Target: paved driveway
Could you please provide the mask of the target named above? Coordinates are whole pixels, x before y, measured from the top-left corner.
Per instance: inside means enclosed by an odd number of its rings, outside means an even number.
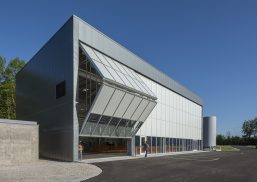
[[[257,182],[257,150],[245,147],[240,147],[241,151],[235,152],[213,152],[193,154],[185,155],[167,156],[152,158],[145,158],[136,160],[132,160],[109,162],[95,164],[104,171],[98,176],[88,180],[87,182],[165,182],[236,182]]]

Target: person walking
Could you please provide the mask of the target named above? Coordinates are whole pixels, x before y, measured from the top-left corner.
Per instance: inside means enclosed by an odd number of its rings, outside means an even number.
[[[78,148],[80,156],[80,160],[82,160],[82,156],[83,150],[84,149],[82,143],[80,141]]]
[[[147,142],[147,140],[144,144],[145,155],[145,159],[147,157],[148,151],[150,148]]]

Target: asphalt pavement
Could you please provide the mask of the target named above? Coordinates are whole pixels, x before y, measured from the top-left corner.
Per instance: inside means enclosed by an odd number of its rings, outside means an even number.
[[[192,154],[167,156],[152,158],[143,158],[135,160],[115,161],[95,164],[104,171],[98,176],[86,181],[89,182],[257,182],[257,149],[254,149],[246,147],[238,147],[241,151],[229,152],[209,152]]]

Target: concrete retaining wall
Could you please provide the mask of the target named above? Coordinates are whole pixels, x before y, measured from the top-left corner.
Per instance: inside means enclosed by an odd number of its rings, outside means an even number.
[[[38,153],[38,145],[39,141],[38,132],[38,126],[36,122],[21,121],[15,120],[8,120],[0,119],[0,165],[4,165],[17,164],[27,162],[32,162],[37,161],[39,156]]]

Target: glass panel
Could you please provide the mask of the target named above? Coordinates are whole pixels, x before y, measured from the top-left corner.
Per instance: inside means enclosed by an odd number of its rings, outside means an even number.
[[[179,139],[179,143],[180,149],[179,151],[182,151],[182,139]]]
[[[121,77],[124,82],[126,86],[133,88],[134,88],[128,80],[126,76],[122,73],[118,71],[117,70],[117,74]]]
[[[116,61],[114,61],[114,62],[120,71],[121,72],[124,74],[126,74],[126,73],[122,67],[122,64],[121,64]]]
[[[152,153],[156,153],[156,149],[157,145],[156,137],[152,137]]]
[[[140,82],[138,80],[134,79],[134,81],[140,89],[140,91],[144,92],[145,93],[149,94],[148,91],[143,87],[145,86],[142,86]]]
[[[133,86],[132,88],[133,88],[139,91],[141,91],[143,90],[139,87],[138,86],[133,79],[134,78],[129,77],[131,76],[126,75],[126,77]]]
[[[91,62],[90,64],[90,62],[83,51],[81,50],[83,49],[79,48],[79,69],[80,69],[87,72],[88,74],[92,74],[98,76],[99,76],[99,72],[98,74],[96,70],[93,66]]]
[[[175,140],[175,144],[176,152],[180,151],[179,150],[179,145],[177,137]]]
[[[136,155],[140,155],[140,136],[135,136],[135,151]]]
[[[104,130],[106,126],[109,122],[111,118],[112,117],[106,116],[102,116],[97,126],[97,127],[93,133],[93,135],[101,135],[101,134]]]
[[[127,122],[130,120],[122,119],[119,124],[116,130],[114,131],[112,135],[114,136],[125,137],[126,128]]]
[[[166,152],[170,152],[170,143],[169,138],[166,138],[166,145],[165,149],[166,147]]]
[[[109,124],[105,130],[104,131],[102,135],[110,136],[116,127],[118,123],[120,120],[120,118],[112,118]]]
[[[147,137],[147,144],[148,144],[150,148],[148,153],[151,153],[152,147],[152,137],[148,136]]]
[[[82,125],[89,110],[100,88],[101,85],[102,84],[93,80],[87,79],[79,76],[78,83],[78,89],[77,94],[78,92],[77,99],[78,102],[76,106],[77,108],[77,114],[79,121],[79,127],[81,128]]]
[[[135,130],[134,128],[133,134],[136,134],[137,132],[143,124],[143,122],[138,122],[136,125]]]
[[[126,139],[112,138],[106,138],[88,137],[80,137],[80,140],[82,144],[84,147],[83,153],[86,155],[82,156],[86,159],[90,158],[90,155],[100,154],[107,153],[119,153],[122,155],[126,155],[127,153],[127,143]]]
[[[91,134],[95,128],[100,117],[100,115],[92,114],[91,113],[86,123],[86,125],[83,133],[86,134]]]
[[[116,71],[120,71],[118,67],[115,63],[117,61],[115,61],[110,58],[106,56],[104,56],[113,69],[118,70]]]
[[[157,137],[157,151],[155,152],[160,153],[161,153],[161,138],[159,137]]]
[[[109,72],[104,65],[94,60],[93,60],[97,67],[104,77],[111,79],[109,80],[114,80],[114,78],[112,76]]]
[[[94,50],[95,53],[102,63],[103,64],[107,66],[111,66],[106,60],[103,55],[104,54],[97,52],[99,51]]]
[[[110,72],[113,77],[115,81],[123,85],[124,85],[123,79],[120,78],[120,77],[115,70],[110,67],[106,66],[106,69]]]
[[[133,78],[134,78],[134,76],[132,72],[134,72],[134,71],[127,67],[123,65],[121,65],[121,66],[123,70],[124,74],[129,75]]]
[[[79,70],[83,72],[87,76],[78,76],[77,90],[76,101],[77,101],[76,108],[79,125],[79,129],[81,129],[82,125],[84,122],[89,110],[92,105],[99,90],[101,86],[102,85],[100,76],[97,72],[96,70],[87,58],[81,48],[79,48]]]
[[[133,121],[129,120],[128,121],[126,128],[126,132],[125,135],[128,136],[132,136],[133,133],[132,133],[134,126],[136,122],[137,121]]]
[[[90,57],[91,58],[96,60],[100,62],[101,62],[94,52],[93,49],[87,46],[81,44],[82,46]]]

